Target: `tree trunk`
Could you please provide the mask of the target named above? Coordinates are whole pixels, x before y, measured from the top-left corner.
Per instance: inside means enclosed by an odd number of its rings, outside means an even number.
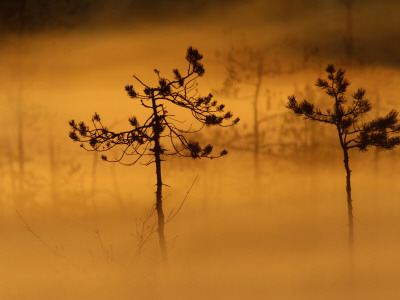
[[[337,129],[340,143],[343,151],[344,157],[344,165],[346,172],[346,189],[347,197],[348,219],[349,242],[349,249],[351,257],[353,257],[353,246],[354,242],[353,231],[353,210],[351,194],[351,171],[349,165],[349,160],[348,149],[346,144],[343,138],[343,134],[339,125],[337,125]],[[338,102],[336,98],[336,104],[338,107]],[[340,120],[339,124],[342,122]]]
[[[97,197],[98,193],[97,182],[97,170],[98,158],[98,154],[95,150],[93,153],[92,173],[91,176],[91,190],[90,195],[91,203],[95,220],[97,221],[98,216]]]
[[[348,219],[349,225],[348,223],[349,229],[349,246],[351,254],[353,254],[353,245],[354,241],[353,234],[353,210],[351,194],[351,179],[350,181],[351,175],[351,171],[349,167],[349,160],[348,151],[346,148],[343,149],[344,153],[344,164],[346,172],[346,185],[347,199],[348,215]]]
[[[5,212],[5,191],[5,187],[4,180],[6,171],[5,169],[4,156],[1,157],[0,166],[0,217],[3,217],[3,213]]]
[[[23,80],[24,82],[23,73],[24,75],[23,66],[23,62],[22,60],[24,56],[23,49],[23,37],[25,32],[26,20],[25,12],[26,8],[27,0],[21,0],[19,8],[19,27],[18,38],[17,61],[17,65],[16,65],[18,77],[17,96],[17,142],[18,164],[18,173],[19,177],[18,184],[18,193],[17,197],[16,202],[17,209],[23,209],[25,202],[26,202],[24,189],[25,187],[25,162],[24,139],[24,131],[23,133],[24,125],[23,94]]]
[[[378,177],[379,169],[379,149],[376,147],[375,146],[374,153],[374,172],[376,177]],[[375,106],[376,118],[378,118],[381,114],[381,103],[380,94],[378,90],[376,97],[376,102]]]
[[[260,139],[259,126],[258,109],[259,95],[262,82],[262,78],[263,66],[262,62],[259,63],[257,74],[257,80],[253,106],[253,114],[254,124],[253,128],[254,134],[254,167],[256,187],[256,192],[258,192],[259,170],[259,157]]]
[[[126,209],[123,200],[120,190],[119,186],[118,181],[115,170],[115,164],[111,165],[111,173],[114,190],[115,196],[117,200],[119,206],[122,213],[125,213]]]
[[[18,204],[17,203],[18,193],[17,189],[18,177],[14,164],[14,156],[13,152],[11,148],[11,143],[8,137],[7,138],[6,136],[4,146],[5,144],[6,161],[8,165],[8,170],[10,175],[11,193],[11,197],[14,201],[14,205]],[[15,206],[16,209],[19,209],[19,206]]]
[[[165,220],[163,209],[162,196],[162,187],[161,162],[161,157],[162,149],[160,143],[160,136],[161,126],[160,121],[157,110],[157,107],[154,96],[153,91],[152,92],[152,104],[154,116],[154,123],[153,127],[154,137],[154,153],[156,168],[157,183],[156,198],[156,208],[158,219],[158,226],[157,233],[158,231],[159,242],[163,264],[166,266],[168,262],[168,258],[166,246],[166,242],[164,230]]]
[[[57,210],[59,209],[58,188],[58,166],[56,158],[56,153],[54,142],[54,137],[52,129],[54,124],[51,121],[49,125],[50,130],[49,141],[49,149],[50,171],[50,194],[53,207],[53,209]]]
[[[17,136],[18,170],[19,177],[18,184],[17,208],[19,209],[23,209],[26,200],[24,195],[25,173],[25,161],[24,148],[23,121],[22,102],[22,98],[21,93],[18,93],[18,101],[17,124]],[[19,87],[20,91],[23,88]]]

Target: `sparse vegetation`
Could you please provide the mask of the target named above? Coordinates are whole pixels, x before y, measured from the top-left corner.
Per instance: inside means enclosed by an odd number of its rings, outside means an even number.
[[[262,97],[262,87],[268,77],[276,76],[282,73],[281,66],[277,59],[268,59],[267,54],[272,51],[268,49],[253,48],[244,41],[240,41],[239,45],[232,44],[227,55],[223,59],[226,66],[226,77],[224,81],[223,87],[220,92],[223,95],[237,98],[241,85],[250,86],[252,95],[243,98],[246,100],[248,99],[252,100],[251,107],[253,114],[252,121],[253,123],[252,132],[245,142],[245,149],[253,152],[253,159],[255,180],[257,181],[260,175],[259,164],[259,160],[260,152],[269,146],[267,145],[261,145],[261,139],[262,131],[260,127],[261,123],[266,121],[261,119],[260,108],[260,100]],[[266,108],[270,109],[270,103],[268,103]]]
[[[344,159],[344,165],[346,172],[346,187],[349,228],[349,241],[350,249],[353,249],[353,218],[354,220],[351,190],[351,171],[349,161],[349,150],[354,149],[361,151],[366,151],[371,147],[375,147],[379,150],[386,149],[391,149],[400,144],[400,137],[398,134],[400,127],[397,111],[393,110],[383,117],[379,117],[369,122],[361,122],[361,118],[369,112],[372,107],[370,101],[365,97],[366,91],[360,87],[353,95],[351,103],[346,97],[346,92],[350,83],[345,77],[345,71],[341,69],[336,70],[333,65],[328,65],[326,69],[327,74],[327,79],[318,78],[316,85],[324,91],[327,95],[333,99],[333,108],[323,111],[306,100],[298,102],[294,95],[288,97],[289,101],[287,107],[292,110],[295,114],[310,120],[330,124],[335,126],[337,131],[340,145],[343,151]]]
[[[216,1],[0,0],[0,104],[1,110],[0,205],[1,267],[0,300],[73,299],[98,300],[119,299],[208,299],[363,300],[399,298],[400,222],[399,180],[400,172],[397,113],[386,114],[393,109],[400,113],[398,26],[399,1],[292,1]],[[324,69],[330,61],[337,68],[327,75]],[[186,53],[188,43],[197,46],[204,58],[194,48]],[[313,84],[319,76],[328,83]],[[294,94],[291,110],[287,96]],[[339,66],[347,71],[343,76],[338,73]],[[240,122],[233,127],[235,116],[240,116]],[[368,90],[356,96],[358,87]]]
[[[137,100],[142,106],[150,111],[146,120],[141,125],[135,115],[129,118],[131,129],[120,132],[113,132],[103,125],[99,115],[95,113],[92,119],[92,128],[81,122],[70,121],[71,130],[70,138],[80,143],[85,150],[105,152],[118,147],[121,151],[116,159],[111,159],[103,154],[103,160],[117,162],[127,165],[133,165],[143,158],[148,156],[147,165],[154,163],[156,168],[157,185],[155,206],[158,218],[158,224],[157,228],[163,263],[167,263],[167,252],[164,226],[166,222],[164,217],[162,192],[163,182],[161,168],[161,162],[171,155],[178,155],[182,157],[201,158],[216,158],[227,154],[226,149],[216,155],[212,155],[213,147],[209,144],[203,147],[196,141],[188,140],[188,134],[201,131],[206,126],[228,126],[236,124],[240,119],[233,119],[233,115],[230,111],[224,112],[225,105],[217,103],[212,94],[202,97],[197,95],[197,78],[203,76],[205,71],[201,62],[202,56],[196,49],[189,47],[187,51],[186,58],[188,64],[187,71],[183,74],[177,69],[173,69],[173,80],[161,76],[159,70],[154,70],[158,78],[158,86],[152,87],[144,82],[135,75],[133,76],[143,90],[139,93],[131,84],[124,87],[130,98]],[[189,124],[186,128],[182,128],[184,121],[177,120],[176,116],[168,111],[168,105],[177,107],[190,112],[200,126]]]

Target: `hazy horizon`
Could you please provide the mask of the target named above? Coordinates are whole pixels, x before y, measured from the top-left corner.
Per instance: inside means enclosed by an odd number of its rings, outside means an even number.
[[[323,0],[247,1],[107,1],[58,1],[0,0],[0,103],[2,128],[0,154],[0,227],[2,246],[0,250],[0,298],[13,300],[76,299],[341,299],[395,299],[400,293],[397,283],[400,277],[397,265],[399,261],[399,150],[359,152],[353,148],[350,152],[355,230],[354,260],[352,265],[348,247],[346,189],[343,156],[334,126],[303,120],[286,108],[288,96],[295,94],[300,101],[306,99],[323,108],[332,107],[331,100],[315,84],[318,77],[326,77],[325,68],[329,63],[344,68],[350,81],[349,96],[362,86],[373,107],[366,121],[400,108],[399,8],[398,1]],[[155,202],[156,178],[154,163],[146,166],[147,159],[129,167],[100,160],[101,153],[85,151],[69,138],[69,120],[89,122],[96,111],[110,130],[127,130],[130,117],[136,115],[141,123],[149,113],[138,101],[128,97],[124,88],[129,83],[139,89],[132,74],[149,84],[157,84],[156,69],[169,79],[174,68],[186,70],[186,49],[194,46],[203,56],[205,75],[197,80],[200,95],[211,93],[241,120],[236,126],[224,128],[206,127],[191,137],[205,145],[211,142],[217,152],[227,148],[228,156],[210,160],[166,156],[162,163],[164,212],[168,218],[186,201],[178,214],[165,228],[170,263],[168,274],[163,270],[156,233],[152,234],[139,256],[140,232],[155,227],[155,214],[145,221]],[[254,105],[258,77],[254,72],[229,85],[232,57],[246,68],[262,66],[264,72],[259,88],[258,111],[260,150],[257,167],[254,156]],[[199,125],[179,109],[171,108],[183,126]],[[106,154],[114,158],[118,150]]]

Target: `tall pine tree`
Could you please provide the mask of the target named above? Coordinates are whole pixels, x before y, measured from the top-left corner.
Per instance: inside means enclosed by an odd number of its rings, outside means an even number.
[[[186,58],[188,65],[184,74],[177,69],[173,69],[173,79],[168,79],[161,76],[159,70],[154,70],[158,78],[158,85],[153,87],[145,83],[137,77],[133,76],[141,88],[140,92],[131,85],[127,85],[125,89],[130,97],[134,99],[149,111],[147,119],[141,125],[135,115],[129,118],[130,128],[125,131],[113,132],[103,125],[99,115],[95,113],[92,119],[92,127],[87,126],[84,122],[76,123],[73,119],[70,123],[71,129],[70,136],[74,141],[81,142],[81,146],[86,150],[104,152],[108,151],[114,148],[120,148],[120,156],[113,160],[103,154],[103,160],[118,162],[124,164],[132,165],[147,156],[147,165],[155,163],[157,185],[155,206],[158,218],[158,230],[157,228],[163,263],[168,263],[164,226],[165,222],[162,192],[163,183],[161,168],[163,160],[172,155],[195,158],[215,158],[227,154],[226,149],[215,155],[211,154],[214,148],[209,144],[203,147],[197,142],[189,139],[189,134],[201,131],[204,127],[213,126],[230,126],[236,124],[240,119],[233,119],[233,115],[230,111],[224,112],[224,105],[217,103],[212,94],[203,97],[197,95],[197,78],[203,76],[205,71],[201,62],[202,56],[196,49],[189,47],[187,51]],[[184,120],[177,120],[177,117],[168,111],[168,106],[177,106],[189,112],[200,126],[191,124],[184,128]]]
[[[393,110],[385,116],[377,118],[368,122],[361,122],[360,119],[370,111],[372,107],[370,101],[365,97],[366,91],[361,88],[351,95],[351,102],[346,96],[346,92],[350,83],[345,77],[345,71],[341,69],[336,70],[333,65],[328,65],[326,69],[327,79],[318,78],[316,85],[324,91],[333,101],[333,107],[324,111],[316,107],[311,103],[306,100],[298,102],[294,95],[288,97],[288,101],[287,108],[291,109],[295,114],[309,120],[330,124],[335,127],[338,134],[339,143],[344,155],[344,165],[346,173],[346,185],[348,216],[349,242],[350,250],[353,254],[353,245],[354,241],[353,232],[353,218],[354,220],[351,190],[351,172],[349,160],[349,150],[354,149],[361,151],[367,151],[370,147],[375,147],[379,150],[387,149],[391,149],[400,144],[400,138],[398,134],[400,130],[400,126],[397,111]]]

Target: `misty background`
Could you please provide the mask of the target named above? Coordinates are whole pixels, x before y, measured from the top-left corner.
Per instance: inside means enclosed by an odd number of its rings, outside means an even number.
[[[345,68],[351,83],[350,92],[363,87],[372,103],[371,118],[399,108],[400,38],[399,1],[370,1],[353,0],[211,1],[155,0],[149,1],[63,0],[0,0],[0,122],[1,130],[0,164],[1,250],[0,295],[6,299],[129,299],[133,297],[144,299],[244,299],[359,299],[396,298],[398,294],[399,234],[399,150],[383,152],[351,152],[356,228],[356,275],[352,278],[349,272],[346,233],[345,181],[342,158],[334,128],[301,120],[284,107],[290,94],[311,101],[324,108],[331,104],[314,83],[329,62]],[[154,200],[154,166],[137,165],[128,167],[101,161],[100,155],[84,151],[69,139],[69,119],[88,121],[96,111],[107,126],[116,130],[125,128],[132,114],[143,119],[145,111],[125,94],[124,85],[133,83],[133,73],[150,84],[158,81],[152,69],[158,68],[162,75],[169,76],[174,68],[186,68],[184,54],[190,44],[204,55],[205,76],[198,80],[200,93],[204,95],[210,92],[242,121],[234,128],[206,129],[196,137],[203,143],[212,143],[216,149],[228,148],[228,157],[209,161],[172,158],[164,162],[163,171],[168,187],[165,202],[167,213],[179,206],[188,192],[188,197],[177,218],[166,227],[173,267],[169,279],[162,277],[156,240],[150,239],[138,257],[138,233]],[[229,82],[229,58],[233,56],[251,68],[262,59],[264,68],[258,99],[259,140],[262,147],[256,164],[254,158],[254,121],[253,106],[257,76],[251,72],[239,82]]]

